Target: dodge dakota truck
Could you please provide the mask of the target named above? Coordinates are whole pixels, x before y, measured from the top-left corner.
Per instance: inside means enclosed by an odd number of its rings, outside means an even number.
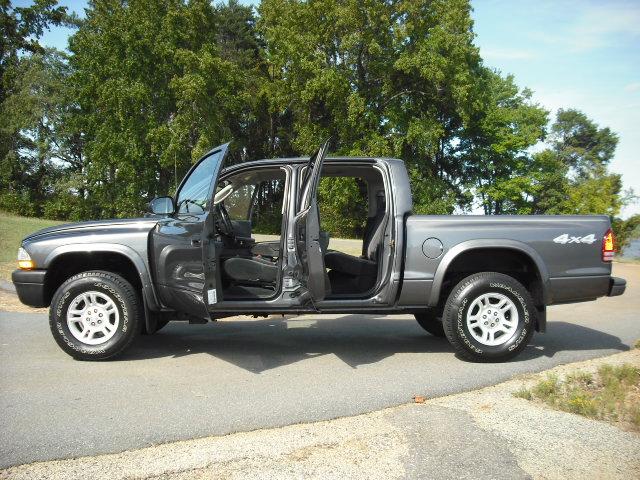
[[[432,335],[446,337],[461,358],[473,361],[503,361],[521,353],[536,331],[545,332],[547,305],[595,300],[603,296],[622,295],[626,281],[610,276],[614,244],[608,216],[446,216],[413,214],[409,180],[403,161],[389,158],[326,158],[326,142],[309,158],[272,159],[225,165],[229,143],[212,149],[192,167],[180,184],[175,196],[152,199],[145,218],[84,222],[45,228],[25,238],[18,251],[18,268],[12,276],[20,301],[34,307],[50,306],[50,329],[60,348],[78,360],[100,360],[114,357],[127,349],[139,333],[153,334],[172,320],[202,323],[236,315],[304,314],[309,313],[411,314]],[[352,178],[362,185],[367,207],[360,256],[332,249],[329,234],[321,229],[318,187],[321,177]],[[252,232],[266,216],[281,222],[281,234],[265,240]]]

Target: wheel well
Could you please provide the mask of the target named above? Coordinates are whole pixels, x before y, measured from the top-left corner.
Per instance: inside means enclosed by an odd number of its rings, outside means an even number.
[[[544,303],[543,285],[540,273],[535,263],[530,256],[520,251],[506,248],[480,248],[463,252],[456,257],[448,267],[444,277],[440,293],[438,305],[444,305],[451,291],[460,280],[472,274],[487,271],[502,273],[513,277],[525,286],[530,293],[537,307],[542,307]]]
[[[128,281],[141,296],[142,294],[142,285],[138,271],[134,264],[129,258],[122,254],[113,252],[71,252],[56,257],[47,269],[47,274],[45,278],[45,299],[49,304],[57,289],[69,278],[74,275],[81,272],[91,270],[100,270],[107,271],[118,274]]]

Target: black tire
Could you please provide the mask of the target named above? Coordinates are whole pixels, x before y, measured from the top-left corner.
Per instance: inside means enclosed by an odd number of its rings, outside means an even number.
[[[64,282],[55,293],[51,304],[49,320],[51,330],[58,345],[68,354],[77,360],[103,360],[112,358],[123,352],[133,341],[141,330],[142,310],[139,298],[135,290],[129,282],[117,274],[104,271],[87,271],[73,276]],[[110,299],[114,305],[110,311],[103,310],[106,317],[113,318],[118,315],[117,327],[114,320],[113,333],[106,332],[91,333],[94,340],[99,341],[106,336],[111,335],[104,343],[93,345],[84,342],[74,336],[67,321],[67,314],[70,306],[82,293],[95,292],[100,298],[97,303],[104,302]],[[84,323],[96,318],[82,317],[91,314],[88,303],[80,303],[83,312],[78,320],[72,325],[85,328]],[[99,307],[96,312],[100,311]]]
[[[459,355],[464,359],[476,362],[496,362],[505,361],[516,356],[526,347],[534,332],[536,310],[530,294],[522,284],[510,276],[494,272],[483,272],[466,277],[455,286],[448,298],[444,308],[443,321],[445,335]],[[492,324],[494,312],[488,314],[487,322],[483,321],[479,316],[491,310],[482,311],[479,303],[484,294],[506,297],[517,312],[517,322],[510,310]],[[487,337],[487,341],[500,341],[503,335],[508,335],[500,345],[491,345],[480,342],[475,336],[484,336],[487,329],[507,328],[498,325],[500,319],[514,325],[507,330],[493,331],[493,340]],[[478,312],[478,320],[467,320],[468,311],[473,307],[473,312]],[[483,322],[474,328],[469,328],[468,322]],[[484,308],[489,309],[493,308],[490,299]]]
[[[422,312],[414,314],[417,322],[423,329],[432,335],[438,337],[445,337],[444,327],[441,319],[435,310],[427,310]]]

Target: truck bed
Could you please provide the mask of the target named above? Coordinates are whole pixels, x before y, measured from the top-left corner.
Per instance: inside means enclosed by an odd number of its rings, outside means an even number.
[[[606,295],[610,286],[611,263],[602,260],[602,240],[610,226],[608,216],[477,216],[471,215],[445,216],[411,215],[406,220],[406,251],[401,304],[417,303],[416,295],[428,291],[431,306],[436,302],[447,269],[458,256],[473,251],[477,255],[487,254],[488,262],[499,268],[501,256],[513,251],[530,259],[537,270],[543,289],[543,301],[545,305],[591,299]]]

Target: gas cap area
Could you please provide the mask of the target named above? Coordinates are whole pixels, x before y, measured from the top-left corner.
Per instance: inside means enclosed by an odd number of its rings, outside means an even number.
[[[442,255],[444,248],[442,243],[439,239],[434,237],[430,237],[423,242],[422,248],[423,254],[427,257],[431,259],[435,259]]]

